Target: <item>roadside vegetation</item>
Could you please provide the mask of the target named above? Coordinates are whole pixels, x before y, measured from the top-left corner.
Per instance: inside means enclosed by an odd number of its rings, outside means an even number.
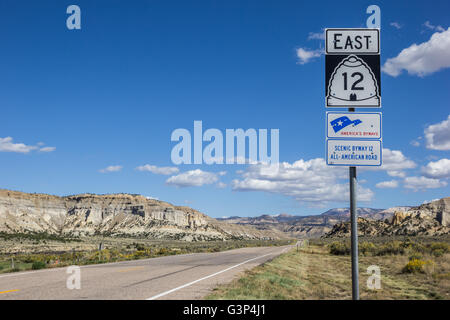
[[[129,238],[125,239],[99,237],[91,238],[67,238],[49,237],[44,234],[17,234],[15,235],[6,235],[7,239],[2,240],[4,250],[0,251],[0,273],[24,271],[67,266],[72,265],[84,265],[143,259],[171,255],[202,252],[207,253],[217,252],[245,247],[270,246],[279,246],[288,244],[293,242],[288,240],[240,240],[218,241],[205,241],[191,242],[171,240],[154,240]],[[8,243],[16,245],[21,243],[23,247],[32,248],[31,252],[7,252]],[[53,248],[65,250],[56,250],[42,251],[42,248]],[[0,238],[5,235],[0,234]],[[99,249],[101,243],[102,250]]]
[[[351,276],[350,245],[348,239],[327,239],[325,240],[313,240],[297,250],[295,248],[265,264],[245,272],[241,278],[235,280],[229,284],[217,287],[206,299],[351,299]],[[362,239],[359,244],[360,250],[359,260],[360,264],[360,295],[362,299],[450,299],[450,242],[448,237],[439,238],[417,239],[413,238],[399,239],[392,240],[392,238]],[[367,274],[367,268],[372,265],[379,266],[381,273],[381,289],[372,290],[367,287],[367,280],[371,274]]]

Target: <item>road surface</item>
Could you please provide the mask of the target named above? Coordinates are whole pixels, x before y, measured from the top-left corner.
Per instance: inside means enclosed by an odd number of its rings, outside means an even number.
[[[67,273],[67,268],[58,268],[16,273],[0,274],[0,300],[7,299],[128,299],[139,300],[146,299],[150,300],[159,299],[200,299],[208,293],[219,284],[229,282],[241,272],[271,259],[291,248],[290,246],[276,247],[244,248],[215,253],[200,253],[170,256],[139,260],[95,265],[81,266],[79,271],[81,289],[67,289],[67,283],[69,278],[69,286],[75,286],[77,281],[73,281],[75,273]]]

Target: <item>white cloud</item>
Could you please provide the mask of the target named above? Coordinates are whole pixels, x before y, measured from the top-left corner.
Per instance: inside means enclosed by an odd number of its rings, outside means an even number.
[[[45,144],[42,142],[38,142],[35,146],[31,145],[27,145],[23,143],[14,143],[12,137],[6,137],[4,138],[0,138],[0,152],[10,152],[23,153],[25,154],[31,152],[29,151],[37,150],[40,152],[52,152],[56,150],[56,147],[49,147],[51,146],[44,147]]]
[[[318,33],[312,32],[310,32],[308,36],[308,40],[325,40],[325,31],[323,28],[322,32],[316,32]]]
[[[447,119],[439,123],[428,126],[424,131],[426,142],[426,146],[428,149],[439,150],[450,150],[450,114]]]
[[[289,196],[300,202],[306,202],[312,204],[324,204],[331,201],[348,201],[349,194],[348,183],[339,183],[339,179],[348,179],[348,169],[341,167],[335,167],[327,166],[324,159],[318,158],[305,161],[301,159],[291,164],[284,161],[278,165],[267,165],[261,164],[249,166],[245,172],[241,174],[241,179],[236,179],[232,181],[232,188],[236,191],[261,191]],[[370,201],[373,196],[373,192],[369,189],[359,186],[358,197],[358,201]]]
[[[449,178],[450,176],[450,159],[443,158],[435,162],[432,161],[428,163],[425,167],[422,167],[422,172],[426,177],[433,178],[441,179],[444,178]]]
[[[38,150],[41,152],[52,152],[56,150],[56,147],[43,147]]]
[[[397,29],[401,29],[403,27],[400,23],[396,22],[391,22],[390,25],[395,28]]]
[[[222,182],[219,182],[215,185],[219,188],[221,188],[221,189],[226,187],[227,185],[226,184]]]
[[[416,191],[428,189],[437,188],[443,187],[447,185],[447,182],[443,181],[441,181],[438,179],[428,178],[423,176],[417,177],[418,176],[414,176],[412,177],[408,177],[404,179],[404,187]]]
[[[109,166],[103,169],[100,169],[99,172],[104,173],[115,172],[120,171],[123,167],[119,165],[113,165]]]
[[[450,27],[446,31],[434,33],[428,41],[420,44],[414,44],[409,47],[402,50],[398,56],[388,59],[382,68],[382,71],[394,77],[396,77],[402,73],[402,70],[406,70],[409,74],[423,76],[430,74],[444,68],[450,67]]]
[[[217,173],[203,171],[199,169],[191,170],[171,177],[166,180],[166,184],[179,187],[200,186],[208,184],[212,184],[218,182],[219,176],[223,176],[225,173],[224,171]]]
[[[375,167],[371,170],[383,170],[387,171],[387,174],[394,177],[403,177],[406,175],[402,170],[415,168],[417,166],[415,162],[409,159],[405,156],[403,154],[400,150],[392,150],[387,148],[383,148],[382,152],[383,158],[383,163],[381,167]]]
[[[392,180],[390,181],[385,181],[377,183],[376,186],[378,188],[397,188],[398,186],[398,181],[396,180]]]
[[[153,165],[145,164],[147,165],[139,166],[136,169],[139,171],[146,171],[151,172],[155,174],[169,175],[174,174],[179,172],[179,169],[176,167],[158,167],[154,165]]]
[[[387,174],[392,177],[397,177],[404,178],[406,175],[406,173],[402,171],[397,171],[393,170],[395,171],[387,171]]]
[[[441,26],[440,25],[436,26],[432,25],[429,21],[427,21],[422,25],[431,30],[435,30],[441,32],[446,30]]]
[[[404,170],[415,168],[417,166],[415,162],[409,159],[399,150],[392,150],[387,148],[383,148],[382,152],[383,158],[383,162],[382,166],[378,167],[372,167],[362,168],[359,170],[363,171],[367,170],[372,171],[386,171],[389,176],[403,178],[407,176]]]
[[[420,142],[416,140],[412,140],[411,142],[410,140],[410,144],[415,147],[419,147],[420,146]]]
[[[22,143],[14,143],[12,137],[6,137],[4,138],[0,138],[0,151],[5,152],[30,153],[29,152],[36,149],[38,148],[35,146],[26,145]]]
[[[319,57],[324,53],[323,49],[312,50],[301,48],[297,48],[296,50],[297,56],[299,59],[299,64],[305,64],[309,62],[313,59]]]

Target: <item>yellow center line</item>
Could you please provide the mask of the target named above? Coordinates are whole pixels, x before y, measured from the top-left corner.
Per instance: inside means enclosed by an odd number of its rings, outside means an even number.
[[[130,271],[141,270],[145,268],[142,266],[138,267],[132,267],[125,269],[120,270],[117,272],[128,272]]]
[[[18,289],[14,289],[14,290],[0,291],[0,294],[10,293],[11,292],[15,292],[20,291]]]

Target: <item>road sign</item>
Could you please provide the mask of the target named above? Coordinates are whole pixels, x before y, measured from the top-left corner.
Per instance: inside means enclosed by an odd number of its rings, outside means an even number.
[[[381,113],[354,113],[356,107],[381,107],[380,53],[379,29],[326,29],[325,103],[327,107],[342,107],[349,108],[349,113],[328,112],[326,117],[327,121],[326,159],[327,165],[338,166],[349,166],[350,211],[351,233],[352,289],[352,296],[353,300],[359,300],[358,232],[356,208],[356,190],[357,186],[356,173],[356,166],[382,166]]]
[[[381,107],[380,64],[380,52],[379,29],[326,29],[326,48],[325,85],[326,107]]]
[[[362,139],[360,138],[369,139],[381,139],[381,123],[382,113],[372,113],[364,112],[360,113],[350,112],[327,112],[326,118],[327,138],[351,138]]]
[[[326,54],[380,54],[379,36],[379,29],[326,29]]]
[[[326,107],[381,107],[380,74],[380,55],[351,55],[327,55],[325,59],[326,63],[325,69],[326,73],[325,82],[326,80]]]
[[[344,166],[381,166],[382,162],[382,149],[381,140],[354,140],[332,139],[327,139],[327,165]]]

